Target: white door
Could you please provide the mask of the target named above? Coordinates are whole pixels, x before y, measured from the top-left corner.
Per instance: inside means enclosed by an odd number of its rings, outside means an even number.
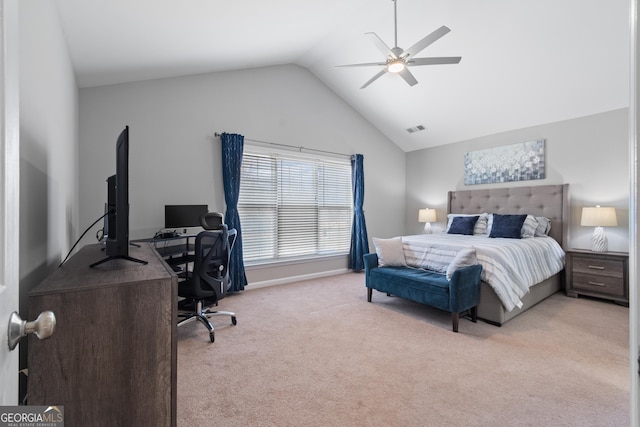
[[[0,405],[18,405],[18,351],[9,351],[7,332],[10,313],[18,310],[19,286],[19,222],[19,118],[18,90],[18,0],[0,0]]]
[[[640,168],[639,158],[640,150],[638,138],[638,125],[640,121],[640,107],[638,103],[640,99],[640,88],[638,76],[640,69],[638,62],[638,0],[630,0],[630,102],[629,126],[630,154],[630,194],[629,213],[630,251],[629,266],[630,332],[630,405],[631,411],[630,416],[631,426],[635,427],[640,425],[640,389],[639,385],[640,359],[640,313],[640,293],[638,288],[640,275],[640,236],[638,232],[638,223],[640,219],[640,213],[638,209]]]

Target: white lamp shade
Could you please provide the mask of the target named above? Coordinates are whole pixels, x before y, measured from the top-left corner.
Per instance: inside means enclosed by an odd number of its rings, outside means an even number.
[[[615,209],[614,207],[603,207],[597,206],[595,207],[583,207],[580,226],[587,226],[602,227],[609,226],[617,226],[617,219]]]
[[[430,209],[426,208],[428,209],[419,209],[418,222],[424,223],[428,223],[435,222],[436,220],[436,213],[435,209]]]

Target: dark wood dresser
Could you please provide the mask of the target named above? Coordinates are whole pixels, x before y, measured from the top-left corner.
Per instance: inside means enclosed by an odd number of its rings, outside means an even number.
[[[177,312],[177,277],[151,246],[144,243],[137,247],[131,246],[130,256],[147,261],[145,265],[117,259],[89,269],[89,265],[106,257],[100,245],[87,245],[29,293],[29,318],[34,319],[41,311],[50,310],[54,312],[57,322],[53,335],[45,341],[29,334],[28,349],[28,405],[63,405],[66,426],[176,426]]]
[[[595,252],[588,250],[571,249],[566,251],[566,295],[573,297],[584,295],[611,300],[628,306],[629,302],[628,281],[628,252]]]

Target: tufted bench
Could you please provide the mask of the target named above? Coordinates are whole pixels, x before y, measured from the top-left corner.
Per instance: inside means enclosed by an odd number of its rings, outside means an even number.
[[[477,308],[480,296],[480,281],[482,266],[478,264],[460,268],[454,271],[449,281],[445,274],[427,270],[408,267],[390,266],[379,267],[377,253],[364,254],[366,286],[367,290],[367,301],[371,302],[373,289],[420,303],[450,312],[452,316],[453,331],[458,333],[458,323],[460,314],[470,309],[473,323],[477,321]]]

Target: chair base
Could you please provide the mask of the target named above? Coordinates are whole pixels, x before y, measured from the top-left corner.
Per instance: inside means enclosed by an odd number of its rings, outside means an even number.
[[[232,325],[236,325],[237,323],[236,315],[234,312],[224,311],[212,311],[209,307],[203,306],[203,300],[195,300],[195,310],[178,312],[178,320],[177,327],[195,320],[200,321],[209,331],[210,340],[213,344],[215,340],[214,327],[209,320],[210,317],[215,316],[230,316]]]

